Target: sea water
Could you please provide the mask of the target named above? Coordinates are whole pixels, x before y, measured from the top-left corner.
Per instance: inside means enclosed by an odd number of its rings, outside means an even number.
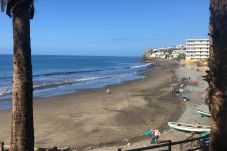
[[[145,64],[140,62],[141,57],[119,57],[97,56],[50,56],[36,55],[32,56],[33,76],[33,87],[34,91],[33,93],[35,97],[46,97],[60,95],[74,92],[86,89],[105,87],[105,86],[120,83],[131,80],[142,78],[141,74],[148,70],[152,67],[152,64]],[[0,55],[0,110],[10,108],[11,106],[11,101],[8,99],[11,98],[12,92],[12,55]]]

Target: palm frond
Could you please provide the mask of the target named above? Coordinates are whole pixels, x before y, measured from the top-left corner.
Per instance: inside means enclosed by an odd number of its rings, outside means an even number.
[[[27,5],[30,13],[30,19],[33,19],[34,15],[34,0],[0,0],[1,2],[1,10],[4,11],[7,4],[6,13],[9,17],[11,17],[14,9],[18,6],[22,4],[25,5]]]
[[[33,19],[35,11],[34,4],[34,0],[31,0],[30,6],[29,10],[30,8],[30,19]]]
[[[1,2],[1,10],[3,13],[8,2],[8,0],[0,0]]]

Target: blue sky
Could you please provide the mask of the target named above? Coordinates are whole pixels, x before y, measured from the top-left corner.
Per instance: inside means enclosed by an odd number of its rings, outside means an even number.
[[[187,38],[207,38],[209,17],[209,0],[69,0],[65,1],[47,0],[36,0],[35,3],[36,10],[34,19],[31,22],[31,30],[32,54],[72,55],[93,55],[116,56],[141,56],[146,49],[151,48],[170,46],[185,43]],[[4,14],[6,13],[0,13],[0,54],[12,54],[12,26],[11,19]]]

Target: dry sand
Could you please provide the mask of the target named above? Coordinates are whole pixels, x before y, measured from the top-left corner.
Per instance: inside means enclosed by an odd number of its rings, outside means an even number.
[[[194,66],[186,66],[182,64],[175,69],[175,76],[176,80],[180,81],[183,78],[187,77],[191,77],[191,78],[199,81],[198,85],[186,85],[185,89],[190,95],[190,101],[185,102],[179,101],[176,97],[175,99],[184,104],[184,111],[181,115],[178,120],[170,119],[169,120],[174,122],[174,121],[193,124],[198,123],[196,124],[210,125],[210,119],[208,118],[202,118],[198,116],[197,110],[199,109],[204,111],[208,111],[208,107],[204,104],[206,95],[206,91],[205,91],[208,86],[207,82],[203,80],[202,76],[206,74],[205,71],[209,69],[206,67],[200,67],[198,68]],[[111,151],[115,150],[115,151],[119,148],[122,148],[123,150],[128,149],[140,148],[142,147],[151,146],[150,141],[152,139],[149,138],[141,140],[135,142],[131,141],[126,145],[96,148],[92,150],[99,151]],[[175,141],[184,140],[190,137],[191,135],[190,133],[186,133],[182,132],[174,131],[167,127],[161,134],[159,140],[168,140]],[[172,151],[179,151],[181,146],[177,145],[172,147]],[[170,84],[170,86],[175,85],[174,81]],[[162,149],[163,150],[168,148],[160,148],[156,150],[158,150]],[[189,144],[184,144],[189,146],[190,146],[190,142]],[[166,121],[165,125],[168,121]],[[176,110],[179,111],[181,110]],[[198,136],[197,134],[196,137]]]
[[[169,121],[175,121],[179,118],[183,111],[185,102],[179,102],[175,95],[169,93],[169,79],[174,76],[175,64],[169,62],[156,67],[151,71],[146,74],[147,78],[132,81],[121,84],[110,86],[110,94],[105,94],[105,88],[89,90],[70,94],[47,98],[43,98],[35,99],[34,104],[35,134],[35,139],[36,147],[51,147],[55,146],[62,147],[68,146],[73,147],[95,147],[121,145],[126,144],[129,142],[137,142],[142,140],[149,141],[144,136],[140,136],[147,130],[157,128],[161,130],[168,128],[167,123]],[[3,141],[7,144],[9,144],[10,134],[10,110],[0,111],[0,142]]]

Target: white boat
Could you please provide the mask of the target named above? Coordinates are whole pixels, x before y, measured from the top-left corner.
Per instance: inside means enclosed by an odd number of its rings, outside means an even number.
[[[200,116],[203,117],[211,117],[211,114],[210,113],[199,110],[197,111]]]
[[[189,124],[174,122],[168,122],[168,125],[172,128],[179,131],[189,132],[202,133],[209,133],[210,131],[210,126],[200,125],[195,124],[193,125],[194,124]]]

